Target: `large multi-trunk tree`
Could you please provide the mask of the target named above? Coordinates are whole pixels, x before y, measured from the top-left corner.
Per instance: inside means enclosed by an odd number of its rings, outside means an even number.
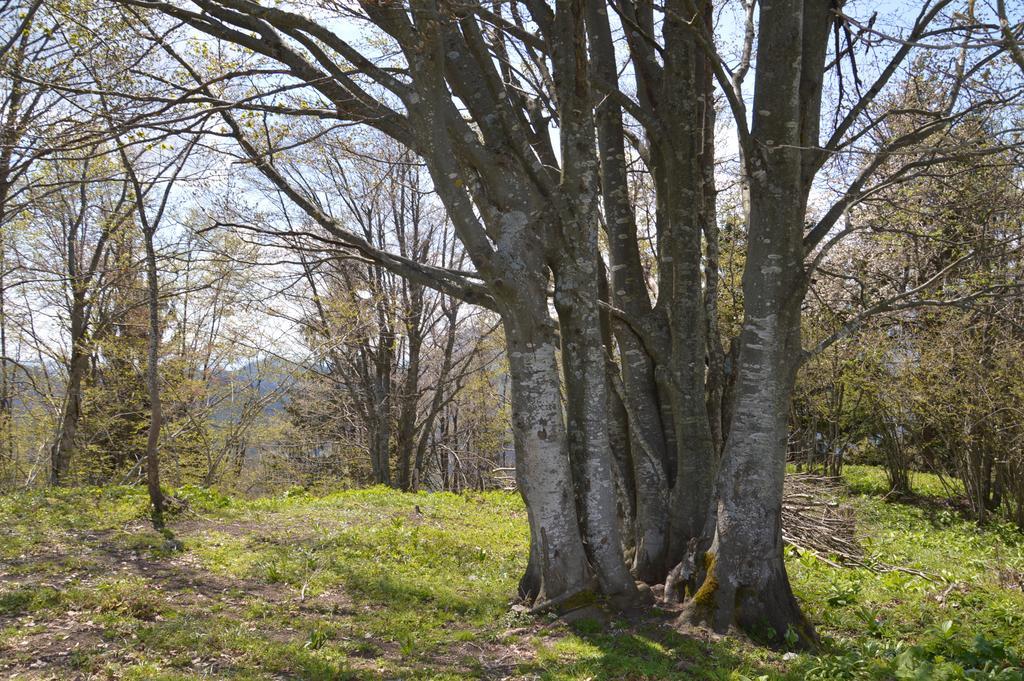
[[[805,283],[803,234],[807,202],[817,157],[819,120],[826,47],[834,17],[831,6],[823,2],[786,0],[761,6],[757,51],[758,65],[756,76],[751,134],[743,139],[749,186],[748,250],[743,280],[744,318],[739,340],[734,401],[719,480],[714,543],[704,557],[706,577],[690,604],[691,615],[723,630],[734,623],[749,631],[771,628],[773,638],[793,630],[803,639],[814,638],[794,599],[783,564],[781,512],[788,435],[787,430],[789,406],[800,358],[800,310]]]
[[[426,0],[319,3],[293,8],[244,0],[120,0],[136,21],[151,21],[152,9],[235,48],[247,66],[192,62],[152,28],[149,35],[183,67],[179,104],[215,105],[246,160],[339,246],[416,283],[498,312],[504,328],[511,382],[517,477],[528,511],[531,533],[530,560],[519,591],[537,607],[569,608],[597,591],[624,608],[640,602],[633,578],[656,584],[669,577],[668,596],[691,599],[686,616],[723,630],[733,625],[780,640],[791,632],[807,643],[815,639],[790,590],[783,562],[780,522],[789,404],[801,361],[801,307],[815,265],[850,228],[842,222],[849,209],[874,192],[955,151],[914,147],[962,119],[1005,106],[1006,98],[984,80],[1003,43],[976,37],[996,25],[973,20],[974,3],[932,0],[899,15],[904,33],[881,33],[845,14],[844,3],[815,0],[743,1],[733,35],[741,49],[732,66],[716,47],[715,12],[708,0],[569,0],[493,3]],[[304,119],[311,137],[331,135],[330,125],[365,124],[391,137],[421,157],[475,270],[470,272],[420,263],[345,228],[317,196],[281,169],[302,138],[274,122]],[[728,345],[720,336],[716,172],[716,98],[724,100],[737,141],[745,263],[741,331]],[[950,94],[913,129],[886,137],[883,93],[917,52],[935,48],[956,56],[949,65]],[[641,236],[637,168],[653,195],[650,241]],[[876,63],[857,65],[862,46],[881,44]],[[749,115],[742,85],[749,71],[755,80]],[[374,40],[359,42],[355,26],[370,28]],[[876,143],[869,154],[857,147],[866,138]],[[274,134],[256,134],[253,117]],[[859,153],[860,165],[841,161]]]
[[[405,61],[402,76],[377,65],[341,37],[306,16],[241,0],[221,3],[200,3],[201,13],[169,3],[145,3],[210,34],[271,58],[329,102],[332,118],[369,124],[417,152],[424,160],[476,272],[472,275],[428,266],[382,251],[337,223],[273,166],[274,148],[257,148],[235,116],[225,111],[225,121],[256,167],[342,244],[409,277],[499,312],[505,331],[511,376],[518,477],[531,524],[531,557],[521,591],[540,606],[558,606],[597,586],[608,595],[632,601],[637,590],[626,568],[617,531],[605,418],[588,412],[571,444],[566,428],[557,351],[560,343],[586,364],[569,370],[582,380],[572,382],[590,408],[605,409],[603,370],[595,380],[589,367],[604,365],[600,336],[589,328],[597,309],[597,233],[595,151],[585,143],[563,137],[559,154],[554,150],[542,102],[512,82],[516,76],[501,72],[490,54],[501,47],[479,17],[429,2],[361,4],[362,16],[391,38]],[[565,52],[552,60],[557,82],[559,120],[581,117],[576,128],[592,137],[581,5],[560,2],[553,12],[543,5],[532,6],[531,22],[551,41],[564,41]],[[584,316],[578,338],[560,337],[548,307],[548,291],[554,285],[573,298]],[[559,271],[566,247],[577,249],[589,262],[573,262],[578,271]],[[572,478],[570,453],[590,479]],[[348,75],[339,64],[354,63],[360,75]],[[589,193],[578,193],[580,183],[591,184]],[[213,89],[204,86],[204,95],[214,99]],[[309,111],[324,116],[322,105]]]
[[[734,626],[778,640],[792,636],[806,643],[816,639],[813,629],[801,613],[788,582],[782,557],[781,510],[788,435],[788,414],[797,371],[808,355],[801,345],[801,309],[816,266],[832,247],[854,230],[849,221],[839,226],[852,207],[886,187],[908,181],[930,166],[965,153],[949,133],[968,120],[997,120],[1004,97],[1017,95],[1020,86],[993,88],[985,82],[999,49],[972,50],[972,41],[983,28],[971,2],[962,8],[952,1],[925,2],[911,14],[907,27],[880,63],[872,65],[873,82],[865,87],[855,64],[855,41],[873,33],[871,24],[860,24],[843,14],[844,6],[809,0],[785,0],[760,5],[756,24],[755,77],[750,123],[736,78],[729,79],[706,31],[698,39],[731,109],[739,143],[747,213],[746,260],[742,284],[743,322],[738,338],[724,451],[715,486],[714,522],[673,575],[689,584],[694,591],[683,618],[707,623],[720,632]],[[873,115],[892,79],[921,47],[953,51],[944,79],[948,89],[909,126],[887,131],[889,121],[906,113],[898,105]],[[865,138],[878,144],[853,173],[840,162]],[[967,154],[984,156],[1005,149],[1007,128],[994,124],[991,141]],[[854,84],[853,96],[841,89],[846,58]],[[818,184],[828,168],[830,184],[841,187],[837,197]],[[828,96],[836,109],[830,129],[822,107]],[[829,76],[840,79],[837,91],[825,88]],[[921,43],[925,35],[950,42]],[[838,43],[829,56],[830,33]],[[906,291],[905,302],[921,291]],[[845,31],[846,48],[838,40]]]

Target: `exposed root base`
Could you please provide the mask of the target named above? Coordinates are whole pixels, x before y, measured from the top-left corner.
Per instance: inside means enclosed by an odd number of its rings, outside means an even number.
[[[534,601],[540,592],[541,588],[541,581],[539,571],[534,569],[532,559],[526,571],[519,581],[517,591],[517,596],[519,600],[525,603],[530,603]]]
[[[812,649],[818,646],[819,640],[813,627],[802,613],[794,597],[784,570],[781,566],[769,570],[768,576],[757,588],[745,586],[736,587],[724,574],[722,567],[713,554],[705,558],[706,576],[702,585],[684,606],[677,623],[682,626],[706,627],[718,634],[741,631],[756,643],[794,648]]]
[[[526,603],[529,607],[529,613],[536,614],[552,613],[559,615],[588,606],[596,604],[600,599],[595,584],[591,583],[576,589],[571,590],[550,598],[538,599],[533,600],[532,605],[528,599]]]
[[[629,593],[604,596],[600,594],[594,582],[581,588],[550,598],[532,601],[525,599],[518,608],[534,615],[551,613],[567,621],[573,621],[581,617],[577,613],[594,611],[612,612],[630,619],[640,619],[648,615],[655,603],[655,599],[650,588],[644,585]]]
[[[633,576],[638,582],[642,582],[651,585],[664,583],[668,574],[666,569],[662,566],[664,561],[648,560],[640,562],[633,561],[630,571]]]
[[[606,598],[606,602],[609,608],[630,620],[638,620],[646,616],[651,608],[656,602],[650,587],[638,581],[637,589],[629,593],[612,595]]]

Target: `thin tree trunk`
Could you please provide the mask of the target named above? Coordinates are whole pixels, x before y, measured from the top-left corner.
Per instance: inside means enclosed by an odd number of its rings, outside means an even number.
[[[716,465],[724,447],[723,406],[725,379],[725,355],[719,323],[719,292],[720,238],[717,209],[717,192],[715,176],[715,129],[716,119],[713,76],[705,55],[698,54],[696,81],[703,95],[698,111],[702,124],[702,147],[700,161],[700,170],[702,174],[703,212],[702,228],[705,242],[704,277],[704,315],[707,356],[706,397],[713,457]],[[711,0],[705,0],[703,14],[707,31],[713,31],[713,16]]]
[[[413,487],[413,463],[416,446],[415,438],[416,422],[419,400],[420,357],[423,340],[410,329],[408,336],[408,347],[409,359],[406,378],[402,383],[402,391],[400,398],[398,425],[396,441],[396,453],[398,461],[398,487],[405,491],[411,491]]]
[[[393,350],[394,336],[388,331],[380,331],[374,357],[374,367],[375,375],[371,377],[372,387],[372,426],[370,434],[371,440],[370,445],[374,484],[392,485],[390,469],[390,446],[392,422],[391,418]],[[383,324],[383,312],[380,316]]]
[[[51,448],[51,464],[50,481],[54,486],[66,483],[76,439],[79,421],[81,414],[82,384],[89,367],[89,357],[85,347],[85,306],[84,295],[75,292],[71,312],[71,354],[68,364],[68,374],[62,411],[55,440]]]
[[[706,149],[703,101],[711,97],[703,71],[703,58],[693,36],[693,28],[683,23],[683,9],[677,5],[665,21],[665,83],[660,116],[666,131],[652,151],[652,173],[655,179],[662,235],[661,260],[666,271],[667,305],[671,343],[668,372],[676,447],[676,474],[672,488],[666,569],[682,560],[692,540],[700,536],[710,507],[716,457],[705,395],[705,358],[707,354],[707,331],[703,293],[702,246],[703,227],[706,220],[705,172],[702,166]]]
[[[552,34],[555,40],[551,56],[559,108],[562,173],[560,184],[564,210],[572,218],[560,220],[561,239],[557,240],[558,252],[549,255],[555,279],[555,305],[559,318],[567,403],[568,444],[586,549],[603,593],[619,608],[634,608],[639,602],[639,593],[625,563],[619,533],[608,426],[608,389],[604,344],[598,307],[600,263],[598,248],[599,202],[599,164],[596,152],[596,136],[590,91],[583,2],[556,3]]]
[[[596,257],[593,261],[582,253],[570,253],[556,276],[555,304],[559,315],[567,404],[569,448],[587,551],[597,575],[603,593],[621,606],[631,606],[637,599],[636,585],[624,562],[616,512],[616,492],[613,481],[612,457],[608,433],[608,401],[604,351],[597,309]],[[596,223],[593,245],[596,256]]]
[[[420,435],[416,448],[412,482],[412,491],[417,491],[421,481],[427,444],[433,437],[436,418],[441,411],[445,401],[446,390],[445,386],[452,368],[457,330],[457,322],[459,305],[451,302],[451,307],[445,311],[445,315],[448,322],[448,326],[442,362],[439,372],[430,409],[420,429]]]
[[[13,401],[8,370],[7,325],[7,287],[5,282],[7,270],[7,232],[8,204],[12,187],[13,156],[19,139],[24,131],[19,128],[23,125],[21,104],[25,95],[23,72],[33,23],[30,17],[22,28],[21,39],[16,47],[12,46],[14,57],[8,61],[6,77],[10,79],[10,88],[0,128],[0,464],[5,459],[12,467],[10,472],[13,476],[14,452],[13,413]],[[4,474],[4,468],[0,465],[0,474]]]
[[[634,476],[628,425],[628,414],[618,391],[613,389],[607,390],[608,402],[607,406],[609,443],[612,453],[613,475],[618,504],[618,530],[624,553],[630,565],[635,558],[636,496],[636,485]],[[607,368],[609,382],[618,378],[615,365]]]
[[[164,499],[160,484],[159,463],[159,440],[162,423],[162,409],[159,382],[159,349],[161,335],[159,317],[159,287],[153,230],[144,228],[147,281],[149,324],[146,379],[150,405],[150,422],[148,430],[146,453],[146,468],[147,486],[152,508],[152,519],[155,527],[161,529],[164,525]]]

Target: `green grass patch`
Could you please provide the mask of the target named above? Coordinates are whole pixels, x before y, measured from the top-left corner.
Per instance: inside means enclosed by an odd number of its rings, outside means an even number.
[[[134,488],[54,490],[0,496],[0,628],[0,676],[32,669],[54,675],[147,679],[218,678],[251,679],[465,679],[495,677],[558,679],[1024,679],[1020,660],[1024,644],[1024,537],[1007,526],[976,527],[945,501],[945,489],[935,476],[915,475],[913,499],[887,498],[884,471],[850,466],[846,472],[868,562],[904,567],[924,574],[832,567],[812,557],[786,552],[793,588],[822,637],[822,649],[813,654],[768,650],[735,638],[707,640],[681,634],[657,619],[640,624],[592,619],[568,626],[510,611],[508,604],[526,560],[527,526],[521,499],[511,494],[403,494],[382,487],[317,496],[296,492],[248,501],[195,487],[176,491],[190,510],[171,519],[170,528],[186,550],[168,550],[166,538],[148,527],[146,493]]]

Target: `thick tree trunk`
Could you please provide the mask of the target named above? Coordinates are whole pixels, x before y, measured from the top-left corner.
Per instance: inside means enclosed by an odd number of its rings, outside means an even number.
[[[635,504],[632,542],[635,548],[631,569],[636,578],[649,583],[657,583],[664,579],[669,518],[667,467],[665,461],[668,451],[653,361],[636,330],[620,319],[613,327],[622,367],[621,404],[627,415]],[[652,320],[653,315],[644,272],[639,255],[636,222],[630,199],[621,107],[611,97],[601,97],[595,113],[603,202],[610,261],[610,301],[633,320]],[[599,80],[606,83],[617,82],[617,68],[606,5],[596,0],[587,2],[587,29],[591,44],[591,67]]]
[[[652,152],[652,171],[656,185],[658,209],[663,242],[660,246],[668,297],[666,306],[672,343],[668,371],[677,459],[676,472],[671,495],[671,524],[669,532],[666,569],[682,560],[691,541],[702,534],[710,504],[716,458],[705,394],[706,323],[703,290],[702,239],[706,213],[704,154],[706,150],[703,101],[712,97],[703,69],[703,58],[693,36],[693,28],[683,24],[683,8],[677,5],[665,20],[665,91],[659,107],[665,131]]]
[[[761,315],[755,309],[748,312],[741,337],[740,365],[734,413],[719,480],[716,538],[709,552],[703,556],[706,578],[688,606],[687,618],[708,623],[717,631],[724,632],[733,624],[759,638],[780,642],[791,629],[806,643],[816,639],[813,629],[803,616],[793,596],[784,567],[781,528],[781,508],[787,437],[787,410],[795,378],[799,346],[799,302],[788,304],[788,310]]]
[[[616,492],[613,479],[612,456],[608,433],[609,417],[606,366],[597,305],[596,223],[590,249],[586,247],[587,235],[575,235],[579,252],[570,252],[556,275],[555,305],[559,315],[567,404],[569,451],[587,551],[597,575],[602,592],[620,606],[631,607],[639,598],[635,583],[625,564],[616,511]]]
[[[783,561],[781,512],[788,434],[788,412],[800,356],[800,307],[802,296],[802,250],[800,242],[803,206],[800,196],[785,192],[765,173],[759,173],[751,184],[751,244],[743,283],[745,318],[739,341],[738,371],[730,427],[719,477],[714,540],[708,553],[690,559],[703,567],[704,581],[693,597],[684,616],[691,621],[703,621],[722,633],[734,624],[755,637],[778,642],[792,631],[806,644],[816,640],[814,630],[801,613],[790,588]]]
[[[512,389],[513,434],[515,442],[517,483],[526,505],[531,532],[529,566],[520,583],[520,595],[539,609],[562,609],[575,604],[576,597],[585,598],[594,585],[581,538],[570,469],[555,348],[555,333],[541,292],[537,311],[515,318],[506,313],[504,320]]]
[[[800,308],[806,284],[803,268],[803,228],[807,196],[813,176],[824,52],[831,17],[826,4],[799,0],[781,0],[761,7],[758,61],[778,67],[757,70],[750,156],[750,219],[747,260],[743,277],[744,323],[740,339],[730,427],[718,481],[719,494],[714,542],[703,560],[706,576],[683,617],[706,622],[720,632],[734,624],[754,636],[778,642],[794,633],[803,644],[813,644],[817,636],[795,600],[785,571],[780,523],[788,429],[788,413],[800,357]]]

